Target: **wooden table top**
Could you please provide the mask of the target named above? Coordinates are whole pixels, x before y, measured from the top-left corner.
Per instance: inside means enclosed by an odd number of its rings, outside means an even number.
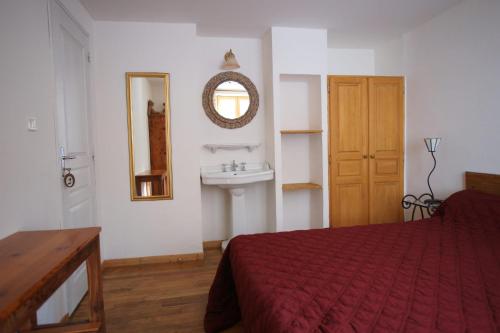
[[[101,229],[100,227],[90,227],[92,228],[38,231],[26,231],[18,232],[0,240],[0,321],[4,320],[12,314],[40,288],[56,274],[69,260],[98,236]]]

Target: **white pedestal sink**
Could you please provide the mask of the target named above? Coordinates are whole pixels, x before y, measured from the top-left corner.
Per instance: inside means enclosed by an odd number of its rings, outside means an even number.
[[[245,185],[257,182],[273,180],[274,176],[274,171],[270,169],[268,163],[246,164],[246,170],[228,171],[222,171],[222,166],[201,167],[201,175],[202,183],[206,185],[215,185],[228,190],[231,196],[231,223],[230,238],[247,233],[245,194]],[[224,240],[221,248],[225,249],[229,240]]]

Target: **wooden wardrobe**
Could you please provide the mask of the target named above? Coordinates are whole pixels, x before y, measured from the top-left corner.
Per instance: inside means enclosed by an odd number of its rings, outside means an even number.
[[[328,76],[329,100],[329,141],[330,225],[336,227],[396,222],[404,220],[401,205],[404,182],[404,81],[402,77]]]

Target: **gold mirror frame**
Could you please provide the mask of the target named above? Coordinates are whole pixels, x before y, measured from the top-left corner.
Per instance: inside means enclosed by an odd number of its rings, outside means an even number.
[[[211,121],[222,128],[234,129],[242,127],[248,124],[256,115],[259,105],[259,96],[256,88],[252,81],[243,74],[231,71],[221,72],[210,79],[207,83],[204,89],[202,99],[202,103],[206,114]],[[229,119],[222,116],[217,112],[213,102],[213,98],[215,91],[220,84],[227,81],[234,81],[240,83],[247,91],[249,95],[249,107],[246,113],[242,116],[235,119]]]
[[[129,154],[130,189],[131,202],[132,201],[173,200],[173,187],[172,164],[171,134],[170,121],[170,109],[169,86],[169,73],[151,72],[126,72],[126,87],[127,109],[128,136]],[[138,196],[137,193],[135,178],[134,161],[133,130],[132,117],[132,103],[131,99],[132,81],[133,78],[159,78],[163,79],[163,89],[165,105],[165,122],[166,154],[166,174],[165,195]]]

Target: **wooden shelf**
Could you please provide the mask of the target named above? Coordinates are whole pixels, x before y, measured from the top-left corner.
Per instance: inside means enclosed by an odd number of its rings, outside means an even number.
[[[322,132],[322,130],[320,129],[316,130],[312,129],[308,130],[281,130],[281,134],[321,134]]]
[[[322,187],[320,184],[312,183],[288,183],[286,184],[282,184],[282,187],[283,191],[290,191],[305,190],[322,189]]]

